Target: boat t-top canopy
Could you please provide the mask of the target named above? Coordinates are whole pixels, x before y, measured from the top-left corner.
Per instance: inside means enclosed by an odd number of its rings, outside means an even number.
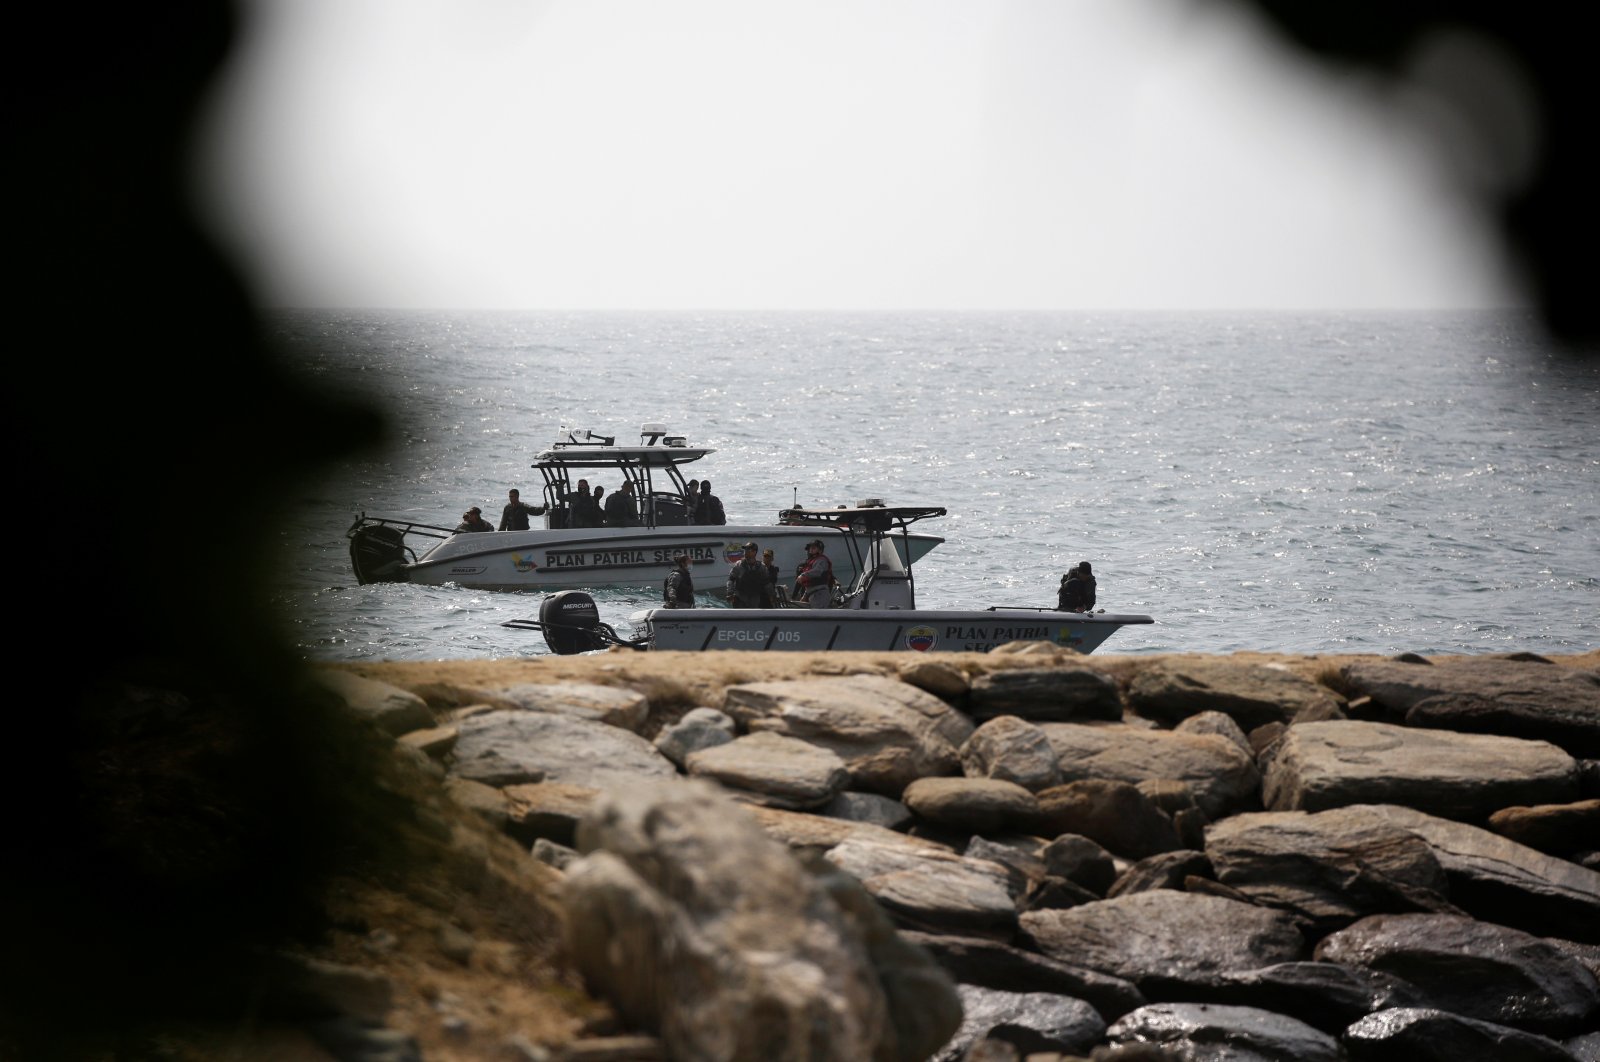
[[[666,468],[688,463],[715,452],[714,448],[688,447],[683,436],[669,434],[663,424],[646,424],[641,427],[641,436],[639,445],[616,446],[614,436],[601,436],[589,431],[583,432],[580,440],[578,432],[563,430],[566,438],[537,453],[532,467],[540,469],[571,468]]]
[[[688,486],[679,468],[716,451],[712,448],[689,447],[682,435],[670,434],[665,424],[647,423],[641,426],[639,445],[616,445],[614,436],[561,429],[562,439],[536,454],[532,466],[543,477],[546,509],[562,511],[572,493],[574,480],[593,470],[617,469],[625,480],[632,483],[641,524],[648,527],[690,523]],[[663,474],[666,482],[658,484],[651,473]]]
[[[779,518],[781,523],[792,525],[809,525],[847,532],[888,533],[898,530],[903,531],[918,520],[946,516],[947,508],[934,506],[886,506],[874,500],[866,500],[853,507],[842,506],[832,509],[807,509],[799,508],[783,510]]]

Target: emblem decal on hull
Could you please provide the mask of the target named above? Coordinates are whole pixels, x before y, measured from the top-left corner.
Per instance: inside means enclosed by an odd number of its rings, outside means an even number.
[[[908,649],[920,652],[932,650],[937,643],[937,633],[934,627],[920,624],[909,629],[906,634],[906,644]]]
[[[1058,629],[1054,640],[1057,645],[1069,647],[1074,647],[1082,643],[1084,639],[1082,635],[1074,634],[1071,628],[1063,627]]]
[[[537,560],[532,556],[526,556],[512,552],[511,559],[514,569],[520,573],[525,573],[537,570]]]
[[[733,543],[727,543],[723,545],[723,554],[724,558],[730,565],[738,563],[743,557],[743,549],[741,544]]]

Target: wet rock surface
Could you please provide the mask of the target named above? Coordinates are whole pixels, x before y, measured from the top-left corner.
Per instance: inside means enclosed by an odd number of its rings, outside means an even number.
[[[1600,1012],[1600,874],[1582,864],[1598,803],[1584,788],[1590,729],[1600,717],[1593,654],[1569,664],[1500,658],[1440,659],[1428,664],[1360,657],[1335,668],[1214,658],[1071,658],[1071,654],[994,654],[852,669],[851,654],[827,656],[828,673],[697,686],[674,709],[672,687],[612,673],[616,694],[596,692],[571,673],[540,682],[341,682],[353,712],[437,767],[446,790],[473,815],[529,848],[561,879],[569,947],[588,990],[618,1013],[608,1037],[634,1036],[661,1057],[899,1059],[1131,1057],[1288,1059],[1575,1058],[1590,1050]]]

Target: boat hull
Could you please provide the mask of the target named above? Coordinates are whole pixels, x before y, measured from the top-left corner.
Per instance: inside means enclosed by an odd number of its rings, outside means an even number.
[[[429,585],[453,585],[482,590],[544,592],[577,588],[620,587],[658,589],[676,552],[688,553],[699,590],[720,593],[728,568],[740,559],[745,541],[775,550],[774,562],[785,580],[805,558],[805,543],[820,537],[831,543],[841,534],[837,530],[820,536],[816,527],[780,525],[721,525],[677,527],[515,531],[452,535],[412,562],[394,567],[396,580]],[[915,533],[904,539],[911,552],[908,562],[914,564],[944,539],[936,535]],[[829,549],[837,579],[848,584],[857,575],[848,549]]]
[[[1082,614],[1024,609],[953,610],[763,609],[659,609],[642,610],[629,617],[637,637],[647,639],[652,650],[828,651],[833,650],[986,652],[1013,641],[1038,641],[1067,647],[1089,654],[1123,626],[1153,623],[1152,617],[1132,614]]]

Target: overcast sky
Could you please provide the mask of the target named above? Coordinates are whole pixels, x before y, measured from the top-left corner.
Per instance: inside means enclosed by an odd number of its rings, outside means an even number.
[[[1477,207],[1458,194],[1414,116],[1425,95],[1315,67],[1225,0],[816,0],[803,4],[736,0],[248,0],[242,39],[212,109],[201,198],[269,305],[534,309],[1067,309],[1446,308],[1523,302]]]

